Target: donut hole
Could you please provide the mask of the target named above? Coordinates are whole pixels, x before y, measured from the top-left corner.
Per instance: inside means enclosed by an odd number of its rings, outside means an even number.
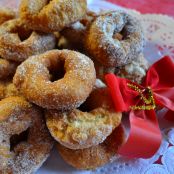
[[[17,27],[10,32],[12,33],[16,33],[21,41],[21,42],[26,40],[31,36],[32,32],[32,30],[29,30],[24,27],[20,26],[18,27]]]
[[[92,101],[94,92],[92,92],[89,97],[88,97],[84,103],[82,103],[78,109],[83,112],[89,112],[97,108],[98,107],[100,106],[93,104],[92,105]]]
[[[29,127],[28,129],[24,131],[18,135],[16,134],[11,136],[10,139],[10,151],[14,151],[15,147],[22,142],[23,142],[27,141],[29,132]]]
[[[115,40],[119,40],[119,41],[123,40],[123,33],[122,32],[120,33],[114,32],[112,38]]]
[[[115,39],[121,41],[121,40],[125,40],[126,39],[128,34],[127,31],[126,27],[123,27],[121,31],[119,32],[114,31],[113,36],[112,35],[113,39]]]
[[[96,109],[107,106],[111,104],[110,102],[108,103],[111,99],[109,93],[106,89],[105,87],[101,88],[94,89],[86,100],[78,109],[83,112],[90,112]]]
[[[79,108],[77,108],[77,109],[83,112],[90,112],[92,109],[88,106],[86,102],[85,101],[82,105],[81,104]]]
[[[54,66],[53,64],[51,68],[49,68],[49,73],[51,77],[50,81],[53,82],[59,80],[63,78],[65,74],[65,71],[64,66],[65,62],[66,61],[62,60],[60,61],[56,64],[55,62]]]

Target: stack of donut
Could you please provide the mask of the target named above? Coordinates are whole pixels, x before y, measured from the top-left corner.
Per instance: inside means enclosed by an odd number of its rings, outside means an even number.
[[[22,0],[19,9],[19,14],[9,9],[0,9],[0,162],[0,173],[19,174],[30,174],[36,171],[43,163],[49,155],[54,143],[59,153],[66,162],[78,169],[94,169],[107,163],[115,159],[119,148],[124,142],[125,138],[124,128],[121,125],[122,113],[116,113],[109,92],[104,82],[104,74],[111,72],[140,83],[145,75],[149,65],[143,56],[144,38],[141,25],[138,20],[124,12],[115,11],[111,12],[104,12],[97,14],[87,10],[87,4],[86,0],[67,0],[63,1],[53,0],[52,1],[46,0],[39,1],[31,0]]]

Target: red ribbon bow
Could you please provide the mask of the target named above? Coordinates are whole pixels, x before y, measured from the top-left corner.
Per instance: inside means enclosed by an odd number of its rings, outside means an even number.
[[[108,86],[110,90],[116,111],[121,112],[130,111],[130,117],[129,115],[130,123],[130,134],[126,143],[119,149],[119,154],[128,156],[129,157],[148,158],[154,155],[160,146],[162,138],[157,118],[155,114],[155,110],[156,106],[165,107],[169,109],[169,112],[167,113],[168,117],[174,115],[171,111],[174,111],[174,63],[169,57],[165,56],[150,67],[142,85],[139,85],[130,81],[126,79],[120,78],[112,74],[107,74],[105,77]]]

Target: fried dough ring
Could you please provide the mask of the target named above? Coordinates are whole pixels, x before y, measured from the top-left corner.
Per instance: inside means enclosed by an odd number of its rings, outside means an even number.
[[[106,67],[102,65],[102,64],[95,60],[94,62],[93,60],[96,72],[96,77],[101,80],[104,81],[105,81],[105,75],[109,73],[115,73],[115,69],[117,68],[113,67]]]
[[[66,50],[54,50],[46,52],[46,53],[31,57],[24,62],[17,68],[16,73],[14,77],[13,82],[16,86],[28,100],[44,108],[62,110],[69,110],[77,107],[84,102],[92,90],[95,83],[96,77],[94,65],[92,61],[86,56],[80,53],[74,51]],[[58,80],[52,81],[49,71],[57,75],[62,72],[62,73]]]
[[[93,12],[89,11],[88,11],[86,15],[81,20],[76,22],[70,26],[65,28],[61,31],[61,34],[67,39],[70,44],[71,44],[72,48],[79,50],[83,50],[85,37],[86,37],[88,27],[89,27],[92,22],[97,16],[97,14]]]
[[[129,79],[130,80],[137,83],[141,84],[144,78],[149,67],[149,63],[148,62],[144,57],[143,53],[140,53],[132,62],[126,65],[119,67],[114,67],[108,68],[110,67],[105,67],[96,61],[94,61],[95,68],[96,70],[96,74],[97,78],[102,79],[100,80],[105,81],[105,79],[104,78],[107,73],[113,73],[120,77]]]
[[[15,72],[18,65],[16,62],[5,60],[7,59],[1,59],[0,57],[0,79],[5,79],[9,77],[10,76],[14,75]]]
[[[27,102],[24,98],[20,97],[10,97],[0,101],[0,162],[1,160],[0,167],[0,172],[8,173],[5,171],[10,171],[9,173],[23,173],[27,174],[32,173],[42,165],[42,164],[47,158],[53,145],[53,141],[47,129],[42,116],[42,112],[38,108],[33,106]],[[10,143],[10,139],[14,135],[18,135],[27,130],[28,130],[28,136],[26,141],[22,141],[11,147]]]
[[[122,115],[121,113],[116,113],[112,104],[107,88],[95,89],[90,95],[82,107],[86,109],[91,111],[88,112],[84,112],[79,109],[75,109],[69,112],[65,112],[61,113],[56,111],[57,110],[52,110],[46,111],[46,123],[49,130],[52,136],[61,144],[68,148],[73,149],[82,149],[97,145],[105,140],[107,136],[111,134],[113,130],[119,125],[121,121]]]
[[[122,126],[118,126],[107,139],[102,143],[96,146],[92,146],[92,147],[86,149],[76,150],[69,149],[59,144],[57,146],[58,151],[64,160],[69,164],[74,167],[78,169],[94,169],[98,167],[102,166],[111,161],[114,161],[116,158],[117,152],[120,146],[124,143],[125,137],[124,130]]]
[[[46,0],[39,1],[33,0],[22,0],[20,7],[20,16],[25,23],[33,30],[48,32],[59,31],[80,19],[85,15],[87,8],[87,4],[86,0],[57,0],[50,0],[52,1]]]
[[[0,81],[0,100],[1,100],[8,97],[17,96],[21,96],[21,94],[20,93],[11,81]]]
[[[141,84],[143,80],[143,79],[146,75],[146,73],[149,67],[149,64],[147,60],[145,59],[143,54],[141,52],[140,54],[135,60],[128,64],[122,67],[118,68],[115,70],[115,74],[116,74],[121,77],[124,78],[126,78],[134,82]]]
[[[12,9],[6,8],[0,8],[0,25],[9,20],[12,19],[16,18],[16,14]]]
[[[5,59],[21,62],[28,58],[30,56],[42,53],[46,51],[54,48],[56,44],[56,39],[54,35],[52,34],[48,34],[38,33],[27,29],[25,25],[23,24],[22,23],[20,19],[15,19],[6,22],[0,26],[0,56]]]
[[[111,12],[100,16],[92,23],[88,31],[85,42],[87,52],[91,55],[93,59],[95,59],[103,65],[109,67],[117,67],[122,66],[129,63],[141,52],[142,52],[144,44],[144,38],[142,30],[142,28],[139,22],[131,16],[130,15],[123,12]]]

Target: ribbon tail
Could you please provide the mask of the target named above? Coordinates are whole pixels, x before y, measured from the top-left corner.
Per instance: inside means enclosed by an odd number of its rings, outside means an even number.
[[[154,92],[154,95],[156,103],[161,106],[168,108],[170,110],[174,111],[174,94],[173,96],[174,92],[174,88],[169,88],[171,89],[163,90],[159,90]]]
[[[149,110],[151,111],[131,111],[130,114],[130,134],[126,143],[120,148],[118,153],[122,155],[127,156],[131,158],[149,158],[153,156],[156,153],[160,146],[162,139],[161,133],[160,130],[156,116],[154,110]],[[148,117],[145,116],[148,114]]]

